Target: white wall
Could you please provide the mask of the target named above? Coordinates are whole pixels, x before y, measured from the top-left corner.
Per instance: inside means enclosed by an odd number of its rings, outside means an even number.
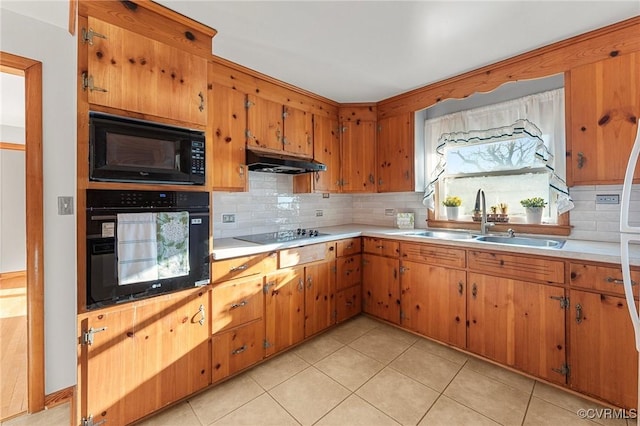
[[[26,231],[25,208],[25,151],[9,150],[0,150],[0,273],[26,270]]]
[[[0,2],[0,50],[39,61],[43,63],[43,120],[44,192],[44,241],[45,331],[45,393],[50,393],[74,385],[76,381],[76,237],[75,216],[57,216],[57,196],[75,196],[76,132],[76,74],[77,54],[76,41],[63,26],[55,26],[7,9],[10,5],[34,10],[37,14],[45,10],[55,10],[59,16],[68,16],[68,1],[58,0],[47,2]]]

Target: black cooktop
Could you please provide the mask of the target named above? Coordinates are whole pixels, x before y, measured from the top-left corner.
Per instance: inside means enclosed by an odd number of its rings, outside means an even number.
[[[310,229],[302,229],[298,228],[297,230],[280,231],[267,233],[255,234],[243,236],[238,236],[233,238],[240,240],[260,244],[268,244],[286,242],[299,240],[312,239],[320,236],[329,235],[325,233],[321,233],[316,230]]]

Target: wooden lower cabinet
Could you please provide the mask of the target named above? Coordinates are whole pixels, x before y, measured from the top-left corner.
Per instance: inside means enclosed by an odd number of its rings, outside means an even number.
[[[263,318],[251,322],[230,330],[214,335],[212,341],[212,355],[213,359],[212,380],[216,382],[256,363],[264,357],[265,350],[263,345],[265,332]]]
[[[313,335],[327,328],[335,323],[335,261],[329,261],[305,266],[305,338]]]
[[[265,276],[265,287],[267,291],[265,302],[266,340],[266,356],[272,355],[303,340],[305,334],[304,330],[305,322],[305,293],[304,270],[303,266],[278,271]]]
[[[105,420],[110,424],[128,424],[196,391],[205,387],[211,382],[208,314],[210,310],[208,290],[198,289],[180,292],[116,308],[109,308],[99,312],[83,314],[79,317],[79,342],[83,341],[84,333],[91,329],[95,330],[91,344],[79,344],[79,372],[78,387],[80,419],[92,418],[95,423]]]
[[[629,409],[637,409],[638,363],[638,354],[635,348],[634,331],[630,320],[626,301],[623,297],[611,296],[596,292],[589,292],[571,289],[570,293],[571,309],[569,324],[571,349],[569,358],[570,372],[569,386],[574,390],[595,396],[616,405]]]
[[[362,289],[360,285],[356,285],[343,290],[337,291],[336,296],[336,322],[340,323],[350,318],[359,314],[362,310]]]
[[[471,351],[506,365],[511,366],[553,382],[564,384],[567,380],[561,371],[566,359],[565,346],[565,309],[560,305],[564,297],[564,288],[474,273],[469,273],[467,292],[467,317],[468,323],[467,348]]]
[[[379,318],[398,324],[400,324],[400,301],[399,260],[396,258],[392,258],[366,253],[362,255],[363,261],[363,278],[362,282],[363,304],[363,311]]]
[[[408,261],[402,261],[400,266],[401,282],[401,325],[411,330],[443,342],[462,348],[466,347],[466,274],[465,270],[459,270]]]

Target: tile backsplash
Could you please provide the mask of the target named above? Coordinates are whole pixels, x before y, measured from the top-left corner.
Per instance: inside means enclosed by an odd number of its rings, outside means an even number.
[[[415,228],[426,228],[427,210],[422,204],[422,193],[411,192],[371,194],[330,194],[330,198],[323,198],[323,194],[293,194],[293,177],[285,175],[249,172],[249,191],[242,193],[215,192],[213,196],[214,228],[214,238],[224,238],[250,234],[302,228],[314,228],[354,223],[395,227],[395,214],[401,212],[413,212],[415,216]],[[573,228],[569,238],[576,239],[611,242],[619,241],[620,204],[595,204],[596,194],[621,194],[622,187],[618,185],[574,186],[569,190],[576,206],[571,212],[571,224]],[[632,190],[631,218],[637,217],[640,225],[640,185]],[[222,214],[235,214],[235,223],[222,223]]]

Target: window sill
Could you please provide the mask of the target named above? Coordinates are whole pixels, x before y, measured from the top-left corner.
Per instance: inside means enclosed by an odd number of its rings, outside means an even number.
[[[495,225],[489,228],[489,232],[506,232],[510,229],[517,233],[550,235],[559,236],[569,236],[571,231],[571,226],[567,224],[537,224],[515,223],[493,223]],[[440,220],[428,218],[427,223],[430,228],[459,229],[480,231],[480,223],[471,221],[462,221]]]

